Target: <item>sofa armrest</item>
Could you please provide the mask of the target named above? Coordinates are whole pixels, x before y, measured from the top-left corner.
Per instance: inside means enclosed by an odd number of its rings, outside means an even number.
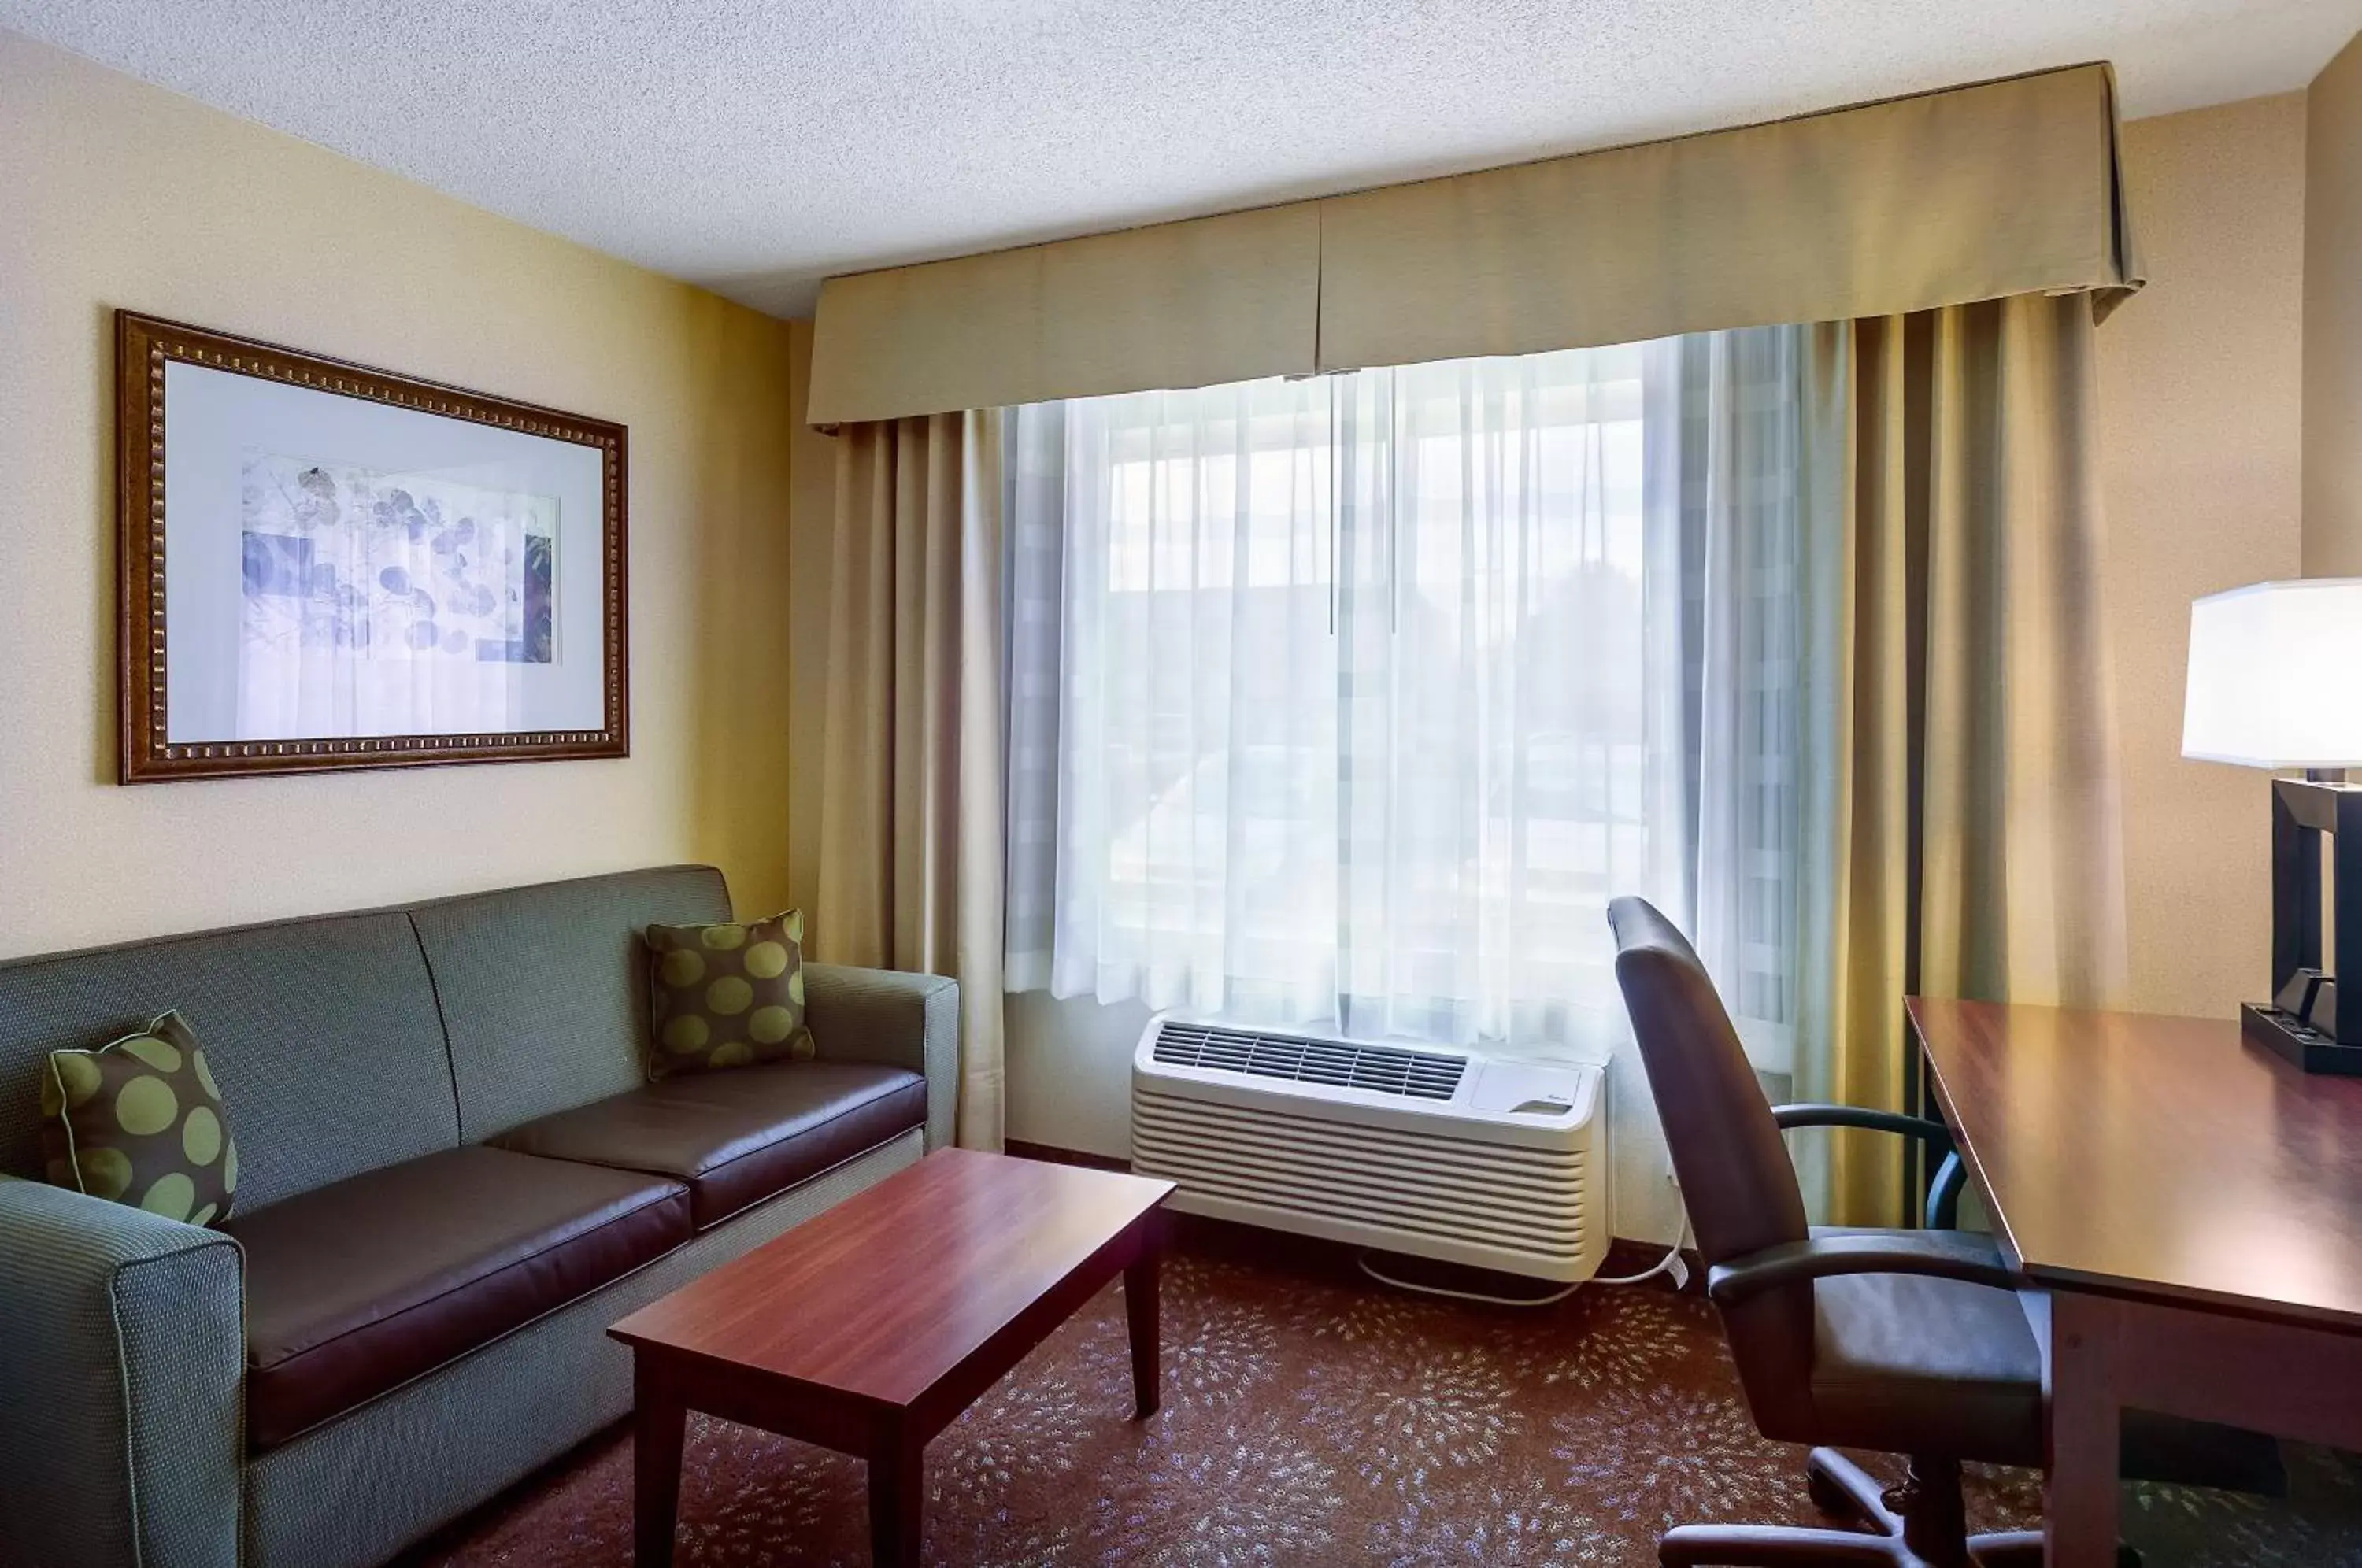
[[[236,1568],[239,1548],[245,1362],[241,1250],[230,1236],[45,1184],[0,1178],[0,1519],[7,1520],[0,1559],[66,1568],[167,1563]]]
[[[958,1082],[959,997],[957,982],[945,977],[832,965],[807,964],[803,966],[808,1022],[822,1060],[867,1062],[905,1067],[923,1074],[927,1086],[926,1146],[931,1151],[952,1143]]]

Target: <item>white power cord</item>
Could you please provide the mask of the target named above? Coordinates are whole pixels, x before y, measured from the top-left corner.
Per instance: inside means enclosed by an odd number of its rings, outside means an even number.
[[[1357,1264],[1364,1275],[1385,1285],[1412,1293],[1488,1305],[1514,1307],[1543,1307],[1567,1299],[1585,1285],[1621,1286],[1637,1286],[1661,1275],[1671,1277],[1677,1291],[1686,1287],[1690,1272],[1681,1252],[1689,1236],[1686,1217],[1675,1242],[1657,1263],[1641,1272],[1623,1276],[1595,1276],[1586,1281],[1578,1281],[1539,1297],[1516,1297],[1454,1289],[1401,1279],[1374,1267],[1366,1250],[1357,1256]]]
[[[1640,1284],[1662,1275],[1671,1277],[1677,1291],[1686,1287],[1689,1278],[1688,1265],[1682,1256],[1683,1248],[1688,1238],[1688,1222],[1685,1217],[1676,1239],[1667,1252],[1654,1265],[1644,1271],[1625,1276],[1596,1277],[1589,1283],[1606,1286],[1631,1286]]]

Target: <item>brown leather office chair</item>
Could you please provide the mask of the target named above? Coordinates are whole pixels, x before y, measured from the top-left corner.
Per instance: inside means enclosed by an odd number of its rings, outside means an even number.
[[[1619,953],[1615,965],[1727,1340],[1755,1425],[1772,1439],[1816,1445],[1806,1462],[1809,1493],[1823,1513],[1869,1525],[1875,1532],[1756,1526],[1681,1526],[1661,1540],[1664,1565],[1903,1564],[1936,1568],[2039,1562],[2038,1533],[1967,1537],[1959,1482],[1964,1460],[2037,1467],[2044,1462],[2040,1351],[2015,1292],[2020,1284],[1986,1237],[1948,1230],[1812,1230],[1781,1133],[1787,1126],[1871,1126],[1949,1146],[1941,1123],[1853,1107],[1770,1107],[1709,977],[1683,935],[1645,901],[1625,897],[1608,907]],[[1839,1446],[1906,1454],[1908,1479],[1888,1490],[1835,1451]]]

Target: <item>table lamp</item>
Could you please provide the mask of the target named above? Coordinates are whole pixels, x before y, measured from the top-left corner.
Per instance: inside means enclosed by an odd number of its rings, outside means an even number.
[[[2352,977],[2362,993],[2362,790],[2345,782],[2345,769],[2362,766],[2362,579],[2316,579],[2257,584],[2196,600],[2192,605],[2182,753],[2187,757],[2278,770],[2302,769],[2304,778],[2272,780],[2272,1002],[2242,1006],[2243,1031],[2252,1039],[2311,1072],[2362,1074],[2362,994],[2340,1011],[2338,979]],[[2323,840],[2333,838],[2331,927],[2335,952],[2323,971]]]

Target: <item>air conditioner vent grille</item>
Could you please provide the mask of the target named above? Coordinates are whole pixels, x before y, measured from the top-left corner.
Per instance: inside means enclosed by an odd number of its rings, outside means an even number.
[[[1168,1021],[1162,1025],[1153,1047],[1153,1060],[1162,1065],[1229,1071],[1261,1077],[1357,1089],[1409,1099],[1447,1101],[1455,1094],[1468,1065],[1465,1057],[1443,1052],[1419,1052],[1341,1041],[1313,1039],[1220,1026]]]

